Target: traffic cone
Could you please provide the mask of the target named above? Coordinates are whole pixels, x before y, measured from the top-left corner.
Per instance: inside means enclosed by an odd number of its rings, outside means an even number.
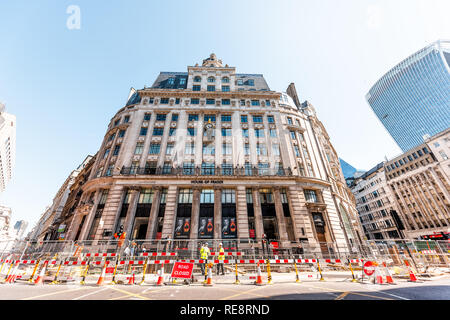
[[[48,261],[45,261],[43,266],[38,277],[36,279],[34,283],[36,285],[38,285],[43,284],[46,270],[47,264],[48,266]]]
[[[212,283],[212,270],[211,266],[208,270],[207,279],[205,284],[204,282],[204,286],[210,286],[214,285]]]
[[[379,267],[375,267],[375,283],[378,284],[383,284],[383,278],[378,268]]]
[[[257,277],[255,284],[258,285],[264,285],[262,279],[261,271],[259,263],[258,262]]]
[[[159,271],[159,275],[156,285],[159,286],[163,286],[164,284],[164,263],[163,265],[162,263],[161,268]]]
[[[133,265],[132,275],[130,275],[128,285],[133,285],[135,280],[135,268]]]
[[[407,281],[412,282],[416,282],[417,280],[416,276],[415,275],[412,271],[410,267],[408,267],[409,271],[409,273],[410,279]]]
[[[105,266],[103,266],[101,274],[98,280],[97,285],[103,285],[104,280],[106,275],[106,261],[104,265]]]
[[[393,279],[390,273],[388,268],[387,267],[385,262],[383,262],[384,269],[385,271],[386,279],[386,283],[389,284],[396,284],[393,280]]]

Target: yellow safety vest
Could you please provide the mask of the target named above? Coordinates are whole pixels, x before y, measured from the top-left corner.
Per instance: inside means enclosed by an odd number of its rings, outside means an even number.
[[[224,249],[222,248],[220,248],[219,253],[218,260],[224,260],[225,259],[225,255],[220,255],[220,253],[224,253]]]
[[[203,261],[204,260],[208,259],[208,256],[210,252],[209,248],[202,247],[200,251],[200,257]]]

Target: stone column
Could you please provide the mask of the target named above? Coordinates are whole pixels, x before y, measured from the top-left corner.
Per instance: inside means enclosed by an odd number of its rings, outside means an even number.
[[[102,191],[101,189],[97,189],[96,192],[94,199],[94,204],[91,209],[85,220],[82,230],[80,234],[80,240],[87,240],[86,237],[87,237],[97,209],[97,207],[101,197]]]
[[[221,189],[219,188],[214,188],[214,239],[219,239],[222,237],[221,232],[222,207],[221,200]]]
[[[200,200],[201,188],[193,188],[193,198],[191,216],[191,222],[190,239],[197,239],[198,237],[199,211],[200,213]]]
[[[148,225],[146,235],[146,239],[153,239],[155,235],[154,233],[155,231],[155,227],[159,209],[161,196],[161,187],[158,186],[153,188],[154,192],[153,197],[152,204],[149,216]]]
[[[262,215],[260,198],[259,194],[259,190],[256,188],[252,188],[253,206],[254,211],[255,229],[255,235],[256,239],[254,240],[258,241],[262,239],[262,236],[264,232]]]
[[[138,201],[139,199],[139,189],[134,189],[130,188],[131,190],[129,205],[124,223],[124,232],[126,232],[126,239],[131,239],[131,234],[134,220]]]
[[[286,229],[286,225],[283,208],[281,200],[280,192],[280,188],[278,187],[274,187],[276,188],[273,188],[275,207],[276,214],[277,220],[278,231],[279,235],[279,239],[282,244],[284,243],[288,243],[288,237]]]
[[[236,189],[236,210],[237,232],[237,238],[249,238],[248,214],[247,207],[246,190],[245,186],[238,186]]]
[[[174,224],[176,213],[178,201],[177,200],[177,186],[169,186],[166,201],[166,207],[164,217],[164,222],[162,232],[162,240],[168,237],[173,238]]]

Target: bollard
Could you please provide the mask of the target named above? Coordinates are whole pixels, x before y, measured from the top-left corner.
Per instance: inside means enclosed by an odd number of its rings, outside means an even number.
[[[138,285],[142,285],[143,284],[145,280],[145,276],[148,262],[148,258],[146,258],[145,263],[143,269],[143,274],[141,282],[138,283]]]
[[[116,280],[115,279],[118,266],[120,259],[120,254],[119,254],[116,259],[116,261],[113,274],[113,278],[110,284],[117,284]]]
[[[14,262],[15,261],[11,260],[11,263],[7,273],[5,277],[2,282],[5,283],[9,276],[11,270],[13,266]]]
[[[294,258],[294,264],[296,275],[296,281],[294,282],[299,283],[301,282],[299,278],[298,270],[295,260],[295,256]]]
[[[83,274],[82,279],[80,283],[80,284],[84,285],[85,284],[85,280],[87,276],[89,268],[89,260],[86,267],[86,268]]]
[[[28,281],[30,283],[32,283],[34,276],[37,270],[40,263],[40,259],[38,259],[33,271]]]
[[[61,261],[59,265],[53,281],[49,284],[59,284],[59,281],[57,281],[57,277],[58,277],[61,267],[63,263],[63,261]]]
[[[355,277],[352,266],[349,258],[348,260],[350,269],[352,274],[352,278],[351,282],[358,282],[356,278]]]
[[[325,279],[323,277],[320,267],[319,259],[317,259],[318,270],[320,275],[320,280],[318,281],[325,281]]]
[[[235,275],[236,279],[234,283],[235,284],[240,284],[240,282],[238,276],[237,261],[236,259],[235,264]]]
[[[208,265],[209,264],[205,263],[205,280],[203,281],[204,285],[207,281],[207,277]]]
[[[272,280],[270,268],[270,262],[268,258],[267,260],[267,267],[268,279],[268,283],[266,284],[272,284]]]

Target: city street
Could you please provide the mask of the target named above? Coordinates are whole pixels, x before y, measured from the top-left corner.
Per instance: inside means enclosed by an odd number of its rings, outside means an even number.
[[[93,284],[83,285],[76,284],[62,285],[52,285],[48,284],[40,286],[29,285],[24,283],[18,283],[0,286],[0,300],[249,300],[383,300],[450,300],[450,274],[431,280],[424,281],[419,283],[412,283],[402,279],[396,279],[396,285],[377,285],[366,283],[353,283],[345,279],[332,279],[321,282],[308,280],[298,283],[292,282],[274,283],[270,285],[258,286],[248,284],[214,283],[213,287],[206,287],[199,283],[195,283],[191,285],[166,285],[159,287],[151,284],[137,285],[109,285],[97,286]]]

